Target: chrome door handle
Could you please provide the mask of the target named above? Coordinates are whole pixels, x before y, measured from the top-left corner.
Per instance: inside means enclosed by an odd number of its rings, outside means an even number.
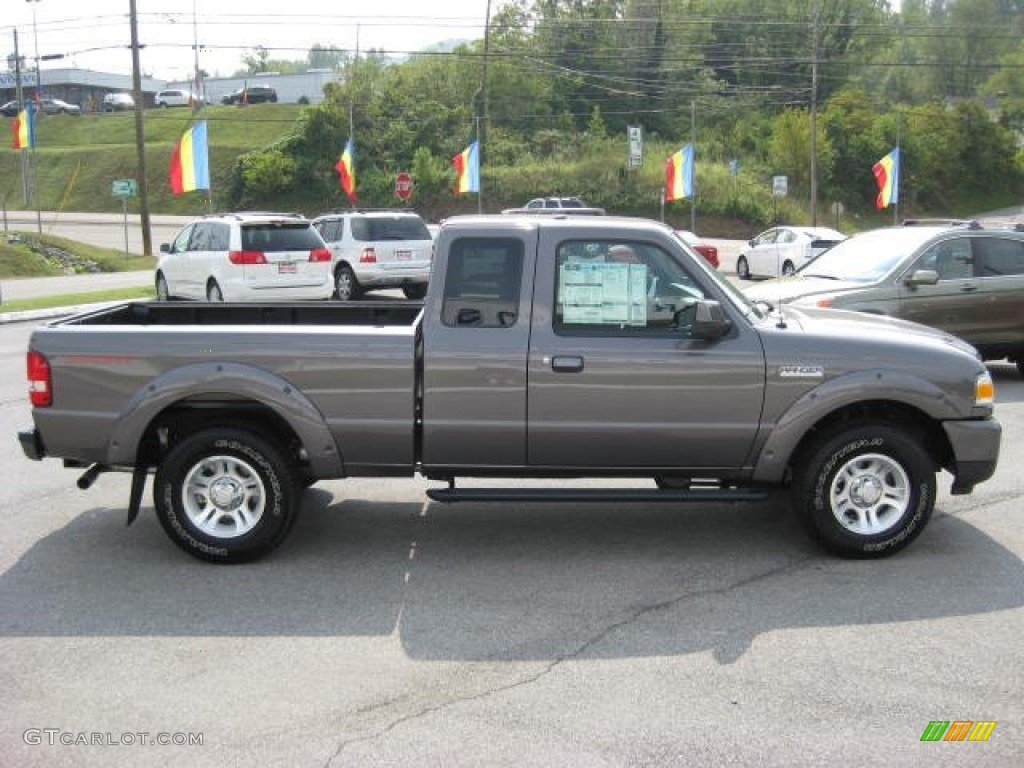
[[[584,368],[584,360],[582,356],[555,356],[551,358],[551,367],[554,372],[581,372]]]

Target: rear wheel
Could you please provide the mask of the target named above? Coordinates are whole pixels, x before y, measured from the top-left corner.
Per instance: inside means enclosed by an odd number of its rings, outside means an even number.
[[[154,488],[154,504],[162,527],[176,545],[198,559],[222,563],[236,563],[254,560],[267,554],[279,545],[291,528],[299,502],[298,481],[280,449],[272,442],[245,430],[217,427],[200,432],[173,446],[157,472]]]
[[[817,438],[796,460],[793,493],[794,504],[807,531],[830,551],[845,557],[879,558],[901,550],[921,533],[931,516],[935,498],[935,467],[918,437],[888,426],[870,423],[836,429]]]
[[[741,256],[737,259],[736,272],[739,279],[744,280],[749,280],[751,277],[748,263],[745,257]]]
[[[207,285],[206,296],[208,302],[223,302],[223,297],[221,289],[215,280],[211,280]]]
[[[335,275],[335,298],[340,301],[351,301],[360,298],[362,294],[362,289],[357,280],[350,266],[346,264],[342,264],[338,268]]]
[[[403,293],[407,299],[414,300],[421,300],[426,296],[427,288],[427,284],[413,284],[402,286]]]
[[[170,294],[167,282],[162,273],[158,273],[156,279],[156,297],[158,301],[168,301],[170,298]]]

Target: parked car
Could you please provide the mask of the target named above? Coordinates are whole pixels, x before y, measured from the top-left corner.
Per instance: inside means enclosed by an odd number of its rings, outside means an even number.
[[[985,360],[1009,358],[1024,375],[1024,223],[1012,228],[967,224],[890,227],[858,234],[834,246],[798,271],[795,276],[752,286],[744,290],[748,297],[773,305],[787,304],[848,309],[911,320],[952,333],[976,347]]]
[[[45,97],[35,101],[43,114],[65,114],[77,116],[81,116],[81,107],[76,104],[72,104],[56,98]]]
[[[222,98],[222,103],[227,105],[236,104],[272,103],[277,102],[278,98],[276,90],[272,87],[268,85],[257,84],[241,88],[227,95]]]
[[[198,95],[187,89],[170,89],[157,92],[154,98],[154,105],[159,108],[178,107],[189,107],[197,104],[201,105],[203,101]]]
[[[676,230],[676,234],[689,246],[695,250],[705,258],[711,266],[717,269],[719,266],[719,260],[717,247],[706,242],[692,232],[687,230]]]
[[[17,115],[21,110],[20,102],[13,100],[0,105],[0,112],[5,116],[12,117]]]
[[[571,197],[547,197],[535,198],[527,202],[523,207],[527,209],[550,208],[580,208],[589,207],[578,197],[573,196]]]
[[[776,277],[780,275],[790,275],[820,253],[847,238],[844,234],[835,230],[822,227],[778,226],[765,231],[749,241],[738,257],[736,265],[736,275],[743,280],[759,277]]]
[[[434,240],[424,220],[413,211],[383,210],[349,210],[322,214],[312,221],[331,251],[336,299],[343,301],[359,299],[367,289],[400,288],[408,299],[421,299],[425,296],[432,264]]]
[[[155,283],[158,300],[188,298],[211,301],[226,301],[327,299],[331,296],[333,285],[330,268],[331,254],[310,221],[300,215],[265,213],[230,213],[205,217],[184,227],[170,243],[161,244],[161,256],[156,266]]]
[[[104,96],[102,103],[102,109],[104,112],[127,111],[133,110],[135,106],[134,100],[131,94],[125,93],[109,93]]]

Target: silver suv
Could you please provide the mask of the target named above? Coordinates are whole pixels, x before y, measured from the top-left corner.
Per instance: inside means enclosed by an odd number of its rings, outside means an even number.
[[[425,295],[432,265],[433,239],[423,219],[414,212],[393,210],[347,210],[322,214],[313,220],[313,224],[331,250],[336,299],[344,301],[359,299],[369,289],[401,288],[407,299],[422,299]]]

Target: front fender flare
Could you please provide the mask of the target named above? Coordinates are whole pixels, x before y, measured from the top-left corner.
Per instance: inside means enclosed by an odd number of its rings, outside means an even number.
[[[319,410],[305,395],[280,376],[255,366],[234,363],[211,362],[187,365],[162,374],[137,391],[120,414],[107,448],[108,465],[135,465],[140,442],[150,424],[165,409],[187,398],[221,392],[258,402],[270,408],[287,422],[299,438],[307,452],[313,474],[318,477],[340,477],[344,475],[343,460]]]
[[[830,414],[851,405],[870,401],[898,403],[912,408],[937,421],[966,417],[948,393],[934,383],[910,374],[881,370],[866,370],[852,373],[830,380],[807,392],[790,406],[776,422],[755,460],[752,479],[757,483],[778,484],[783,480],[790,458],[806,434],[819,422]]]

